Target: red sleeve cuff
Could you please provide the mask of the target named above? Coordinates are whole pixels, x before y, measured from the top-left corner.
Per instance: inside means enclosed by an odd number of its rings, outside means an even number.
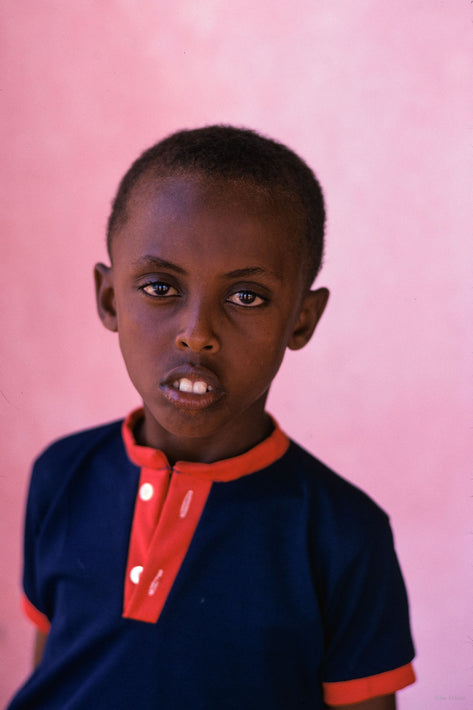
[[[391,694],[415,682],[416,679],[412,664],[409,664],[393,670],[367,677],[358,679],[338,682],[331,682],[323,683],[324,700],[327,704],[335,706],[359,702],[379,696]]]
[[[46,615],[39,611],[29,600],[26,595],[23,595],[22,600],[22,607],[25,614],[42,633],[48,634],[50,627],[50,622]]]

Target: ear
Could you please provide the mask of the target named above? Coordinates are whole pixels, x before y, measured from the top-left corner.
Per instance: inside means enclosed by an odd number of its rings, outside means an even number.
[[[98,262],[94,268],[94,274],[96,297],[97,308],[100,319],[103,325],[109,330],[116,333],[118,329],[118,322],[116,310],[115,297],[113,283],[113,268]]]
[[[293,350],[298,350],[305,346],[309,341],[314,331],[316,326],[322,315],[328,302],[329,292],[327,288],[321,288],[314,291],[309,291],[304,298],[290,338],[288,343],[288,347]]]

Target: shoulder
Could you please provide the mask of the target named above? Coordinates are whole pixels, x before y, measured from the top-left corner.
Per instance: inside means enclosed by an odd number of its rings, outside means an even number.
[[[392,611],[394,619],[403,620],[408,618],[405,590],[395,551],[394,542],[388,515],[372,498],[359,488],[343,478],[296,444],[291,443],[288,453],[288,463],[292,475],[301,481],[300,485],[306,488],[307,512],[307,541],[309,553],[315,572],[315,582],[326,618],[327,628],[335,628],[346,612],[355,606],[364,611],[366,618],[364,623],[377,613],[382,617],[384,605]]]
[[[334,471],[295,442],[291,441],[288,451],[281,461],[285,467],[290,469],[292,476],[296,476],[302,484],[306,486],[319,505],[327,507],[329,511],[334,508],[348,513],[351,509],[355,513],[370,514],[380,518],[387,518],[386,514],[382,509],[368,494],[339,474]]]
[[[56,440],[51,443],[37,458],[34,463],[34,468],[42,468],[52,466],[57,466],[66,467],[71,463],[85,458],[105,444],[106,442],[121,441],[121,430],[122,420],[118,420],[110,423],[76,432]]]
[[[56,440],[49,445],[34,461],[31,476],[29,495],[29,507],[33,506],[38,512],[62,491],[75,473],[91,465],[96,458],[106,457],[112,464],[114,458],[121,458],[125,455],[121,435],[122,419],[113,422],[74,433]]]
[[[391,534],[388,515],[369,495],[337,473],[297,444],[292,441],[286,455],[281,462],[289,473],[305,491],[305,496],[309,501],[311,527],[322,542],[332,547],[343,541],[343,548],[348,551],[352,548],[353,554],[367,543],[382,539],[389,541]]]

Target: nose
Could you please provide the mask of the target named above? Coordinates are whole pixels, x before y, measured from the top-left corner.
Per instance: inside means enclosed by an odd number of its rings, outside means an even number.
[[[209,304],[198,303],[184,310],[181,328],[176,338],[176,345],[178,349],[184,351],[189,349],[195,353],[204,351],[212,353],[218,352],[220,348],[220,342],[214,328],[215,314]]]

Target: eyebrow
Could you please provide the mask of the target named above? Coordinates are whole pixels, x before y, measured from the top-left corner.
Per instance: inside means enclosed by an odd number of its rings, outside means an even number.
[[[151,266],[155,268],[161,268],[171,270],[181,274],[185,274],[186,273],[184,269],[173,263],[155,256],[147,255],[131,262],[135,268],[147,266]]]
[[[180,274],[186,274],[186,270],[175,264],[159,257],[151,255],[146,255],[137,259],[132,262],[135,268],[151,267],[171,270]],[[247,267],[236,269],[224,274],[224,278],[244,278],[252,276],[265,276],[280,281],[280,276],[271,270],[264,269],[263,267],[256,266],[254,267]]]
[[[268,276],[280,280],[280,277],[276,273],[271,270],[267,270],[261,267],[245,267],[247,268],[237,269],[225,274],[226,277],[231,278],[243,278],[251,276]]]

